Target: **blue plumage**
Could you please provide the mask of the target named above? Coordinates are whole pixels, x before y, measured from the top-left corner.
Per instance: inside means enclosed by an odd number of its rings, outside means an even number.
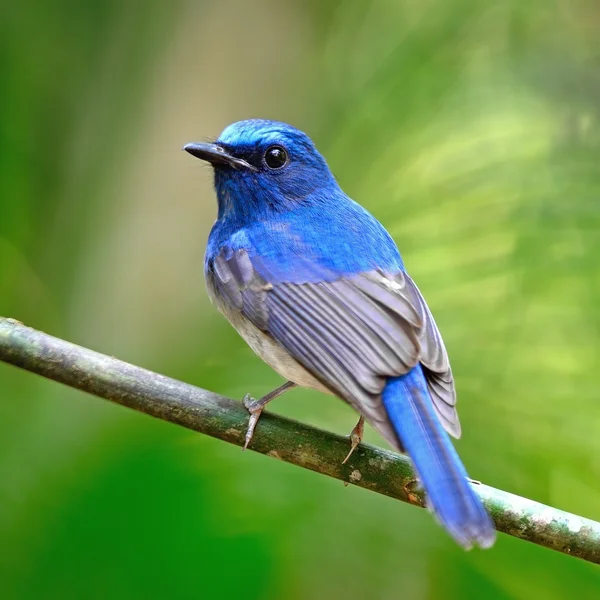
[[[215,303],[258,355],[289,381],[339,396],[366,418],[395,447],[409,452],[427,494],[429,504],[449,533],[464,547],[493,545],[495,533],[491,520],[467,480],[466,472],[447,434],[460,435],[453,378],[443,341],[421,294],[404,269],[400,254],[388,233],[374,217],[344,194],[308,136],[287,124],[270,121],[252,120],[233,124],[225,130],[215,144],[191,144],[185,147],[191,154],[213,163],[219,211],[208,242],[205,264],[208,289]]]
[[[299,283],[316,282],[326,273],[335,279],[340,276],[378,269],[394,272],[402,269],[402,261],[394,243],[380,223],[359,205],[346,198],[338,187],[326,201],[313,194],[305,197],[300,205],[289,211],[274,213],[269,219],[247,222],[245,218],[242,222],[233,217],[217,221],[210,235],[206,257],[208,261],[225,245],[233,250],[247,249],[254,255],[258,256],[277,282]],[[328,214],[335,213],[335,218],[327,218]]]
[[[466,471],[454,447],[435,414],[421,366],[418,365],[407,374],[391,379],[383,390],[382,399],[388,415],[395,429],[412,459],[428,497],[428,503],[434,510],[440,521],[461,545],[469,549],[475,542],[485,548],[491,546],[495,540],[489,516],[468,481]]]

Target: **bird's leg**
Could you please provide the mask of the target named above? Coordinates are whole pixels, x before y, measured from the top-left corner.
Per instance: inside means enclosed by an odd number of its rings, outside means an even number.
[[[351,442],[351,447],[349,452],[345,458],[342,462],[344,465],[349,459],[356,448],[361,442],[363,437],[364,431],[364,418],[360,415],[359,421],[350,433],[349,438]]]
[[[295,382],[287,381],[287,382],[275,389],[258,400],[253,399],[250,394],[246,394],[243,399],[243,404],[250,414],[248,427],[245,438],[245,443],[242,450],[246,450],[253,437],[256,425],[258,421],[263,409],[269,402],[278,397],[288,390],[296,386]]]

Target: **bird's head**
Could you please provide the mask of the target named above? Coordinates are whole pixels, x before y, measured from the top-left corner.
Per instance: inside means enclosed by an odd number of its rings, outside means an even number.
[[[258,217],[268,211],[288,211],[304,202],[319,201],[332,189],[338,190],[337,184],[325,161],[308,136],[295,128],[282,122],[252,119],[234,123],[226,128],[214,143],[189,143],[183,149],[196,157],[211,163],[214,168],[214,179],[219,205],[219,218],[231,214]]]

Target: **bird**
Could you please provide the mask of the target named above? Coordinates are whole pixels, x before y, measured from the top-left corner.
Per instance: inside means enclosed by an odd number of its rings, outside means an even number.
[[[208,295],[255,353],[287,381],[258,401],[247,394],[243,401],[250,414],[245,447],[251,442],[260,414],[267,403],[297,385],[339,397],[358,412],[360,419],[350,435],[351,447],[346,462],[362,438],[364,419],[372,425],[394,449],[409,454],[430,510],[455,541],[464,548],[491,548],[497,536],[493,522],[476,492],[448,435],[461,437],[454,380],[445,345],[424,298],[406,270],[395,241],[376,218],[343,192],[327,163],[307,134],[284,122],[252,118],[228,125],[215,141],[186,143],[183,150],[213,166],[218,213],[208,238],[204,266]]]

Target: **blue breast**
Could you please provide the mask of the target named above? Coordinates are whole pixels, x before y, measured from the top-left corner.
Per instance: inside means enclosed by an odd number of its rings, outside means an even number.
[[[207,248],[206,263],[222,251],[247,250],[255,267],[266,280],[272,283],[303,283],[334,280],[340,277],[378,269],[387,273],[393,273],[403,270],[403,263],[395,243],[381,224],[361,206],[344,196],[339,198],[316,199],[312,198],[291,210],[272,214],[268,220],[257,220],[248,223],[233,216],[217,220],[211,232]]]

